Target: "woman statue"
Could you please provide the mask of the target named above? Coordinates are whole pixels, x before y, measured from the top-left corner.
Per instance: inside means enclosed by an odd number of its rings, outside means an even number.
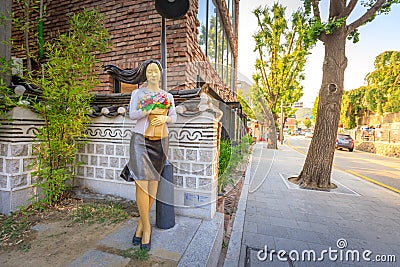
[[[158,184],[166,159],[166,155],[168,151],[168,130],[165,124],[175,123],[177,118],[173,96],[165,91],[159,88],[159,83],[161,75],[162,69],[160,62],[156,60],[147,60],[140,66],[132,70],[123,70],[113,65],[109,65],[105,66],[105,70],[113,76],[123,82],[134,84],[139,84],[147,81],[147,86],[136,89],[132,93],[129,108],[129,117],[137,121],[133,131],[130,143],[130,156],[129,161],[120,176],[129,181],[134,180],[136,185],[136,201],[140,216],[137,227],[132,240],[134,245],[140,245],[140,249],[150,250],[151,246],[151,227],[149,217],[149,213],[157,193]]]

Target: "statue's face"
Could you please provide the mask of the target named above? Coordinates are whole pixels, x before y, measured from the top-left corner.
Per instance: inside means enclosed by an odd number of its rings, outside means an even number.
[[[147,66],[146,73],[146,77],[149,84],[153,84],[153,85],[157,84],[158,85],[161,75],[158,65],[155,63],[151,63]]]

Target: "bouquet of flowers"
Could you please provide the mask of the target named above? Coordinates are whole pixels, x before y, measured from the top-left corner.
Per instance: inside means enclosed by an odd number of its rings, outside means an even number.
[[[148,115],[149,123],[159,115],[166,115],[170,106],[172,105],[170,101],[165,93],[158,93],[156,94],[145,94],[142,98],[138,100],[138,109],[146,111],[150,111],[150,114]],[[164,138],[168,136],[167,129],[165,124],[157,126],[154,126],[150,124],[147,128],[144,134],[146,138],[153,140],[158,140]]]
[[[147,94],[142,97],[144,98],[139,99],[138,102],[138,109],[140,109],[146,111],[151,111],[158,108],[159,109],[167,109],[170,107],[171,103],[166,94],[164,93],[158,93],[156,94]]]

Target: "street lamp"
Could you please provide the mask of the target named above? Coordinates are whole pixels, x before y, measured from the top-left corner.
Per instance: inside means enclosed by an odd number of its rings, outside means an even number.
[[[155,7],[157,11],[162,17],[162,21],[161,44],[161,60],[163,70],[162,77],[162,86],[163,90],[167,91],[167,62],[166,39],[166,19],[178,19],[185,15],[190,7],[189,0],[166,0],[168,1],[162,0],[155,0]]]

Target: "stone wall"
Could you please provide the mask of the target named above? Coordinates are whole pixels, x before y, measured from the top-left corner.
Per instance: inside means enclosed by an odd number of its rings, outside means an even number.
[[[0,213],[7,214],[15,210],[20,206],[25,205],[29,203],[28,199],[36,192],[32,185],[35,182],[31,174],[30,164],[34,158],[32,155],[32,149],[34,134],[35,130],[43,124],[42,120],[34,113],[26,109],[17,107],[7,114],[13,120],[7,121],[2,121],[0,128]]]
[[[218,148],[220,111],[214,107],[190,116],[184,115],[178,115],[177,123],[169,126],[170,132],[170,142],[168,158],[174,167],[174,203],[177,214],[201,218],[211,219],[215,215],[216,207],[218,164]],[[135,196],[135,184],[126,182],[118,176],[129,158],[129,143],[132,129],[136,123],[127,117],[119,115],[114,117],[101,116],[93,119],[88,132],[87,142],[78,152],[77,159],[81,164],[77,167],[74,185],[85,187],[98,193],[115,195],[134,200]],[[10,113],[13,121],[3,123],[0,129],[0,212],[6,214],[17,209],[18,206],[29,204],[28,200],[35,192],[31,171],[28,165],[33,160],[32,151],[34,132],[43,125],[43,121],[32,112],[22,108],[14,108]]]
[[[356,149],[362,151],[366,152],[373,153],[380,155],[392,157],[400,158],[400,143],[390,143],[382,142],[362,141],[355,141]]]
[[[214,216],[216,209],[218,162],[218,139],[219,125],[214,111],[205,111],[193,117],[178,116],[177,123],[169,126],[170,136],[168,159],[174,166],[175,205],[177,214],[209,219]],[[135,188],[134,183],[126,182],[118,176],[129,158],[129,143],[132,129],[135,122],[124,116],[120,116],[109,118],[103,116],[94,118],[88,132],[88,142],[79,152],[77,158],[82,164],[78,167],[75,185],[88,188],[98,193],[115,195],[135,200]]]
[[[195,117],[188,117],[178,116],[178,121],[170,129],[170,148],[169,159],[174,166],[175,201],[175,205],[177,213],[183,215],[209,219],[213,217],[216,211],[217,182],[218,176],[218,145],[219,127],[218,120],[213,112],[206,111]]]
[[[78,151],[77,159],[81,164],[77,169],[77,174],[74,183],[76,185],[88,188],[96,192],[106,194],[117,195],[129,199],[135,199],[135,188],[133,183],[127,183],[119,177],[120,172],[125,165],[129,157],[129,140],[131,133],[130,129],[134,126],[135,122],[124,116],[109,117],[101,116],[96,118],[92,119],[92,123],[88,131],[87,144]]]

